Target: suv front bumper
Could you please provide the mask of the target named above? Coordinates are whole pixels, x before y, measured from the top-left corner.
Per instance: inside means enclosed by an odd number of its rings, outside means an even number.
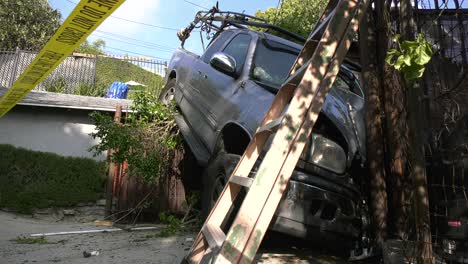
[[[326,180],[327,185],[334,188],[324,188],[323,185],[324,180],[319,177],[295,171],[289,183],[288,188],[275,213],[275,217],[272,221],[269,229],[297,237],[307,239],[327,236],[334,239],[336,238],[355,239],[359,237],[361,232],[361,219],[357,212],[357,204],[356,197],[351,197],[330,190],[330,189],[339,190],[344,188]],[[307,178],[307,184],[296,179]]]

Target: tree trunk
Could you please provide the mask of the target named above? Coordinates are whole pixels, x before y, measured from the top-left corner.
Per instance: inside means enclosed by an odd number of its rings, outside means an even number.
[[[407,81],[406,85],[407,89],[407,100],[409,112],[408,121],[410,132],[410,175],[413,180],[414,186],[414,200],[416,228],[419,255],[418,256],[418,263],[427,263],[431,264],[435,262],[432,252],[432,243],[430,225],[430,215],[425,162],[424,141],[424,134],[423,132],[425,115],[423,109],[423,93],[420,85],[416,82],[411,83]],[[412,8],[410,0],[401,0],[400,5],[400,12],[402,39],[414,39],[414,25]]]
[[[386,240],[387,234],[387,196],[384,165],[384,157],[382,121],[381,113],[382,109],[380,82],[379,73],[377,69],[377,61],[375,31],[374,23],[372,11],[368,11],[362,20],[359,28],[360,42],[360,50],[362,69],[362,76],[365,93],[366,116],[367,146],[367,153],[370,175],[369,184],[370,182],[370,199],[371,215],[375,240],[376,244],[381,244]]]
[[[409,236],[409,215],[411,204],[409,199],[410,195],[408,175],[407,170],[407,158],[409,137],[408,133],[407,116],[405,93],[401,76],[395,69],[386,64],[383,69],[385,104],[385,111],[387,131],[387,137],[388,173],[388,188],[392,190],[389,199],[391,213],[389,217],[390,232],[399,239],[403,240],[407,240]]]
[[[106,187],[106,202],[105,211],[106,217],[110,216],[112,213],[113,204],[114,190],[115,175],[116,175],[118,169],[118,165],[114,163],[111,159],[113,150],[108,150],[108,164],[109,168],[108,173]],[[117,104],[116,109],[114,116],[114,123],[120,123],[121,121],[122,110],[122,106]]]
[[[385,59],[389,46],[391,37],[390,22],[390,17],[389,12],[391,0],[386,1],[376,1],[375,5],[377,18],[378,38],[377,46],[378,54],[378,63],[381,74],[382,91],[383,97],[385,116],[385,121],[386,155],[388,163],[387,178],[388,189],[393,190],[389,193],[389,234],[403,240],[408,239],[409,233],[409,213],[411,204],[409,200],[407,169],[407,158],[408,138],[407,113],[405,101],[405,91],[401,75],[392,67],[386,64]]]

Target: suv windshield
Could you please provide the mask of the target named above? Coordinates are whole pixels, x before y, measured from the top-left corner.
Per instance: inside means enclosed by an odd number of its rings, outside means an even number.
[[[254,57],[252,68],[252,80],[277,88],[285,81],[290,70],[300,51],[294,48],[268,39],[260,38],[257,45],[256,53]]]

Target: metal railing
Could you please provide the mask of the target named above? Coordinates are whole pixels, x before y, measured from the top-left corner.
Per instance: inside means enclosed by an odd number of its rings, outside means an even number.
[[[128,81],[134,81],[144,85],[145,89],[155,93],[159,92],[163,85],[162,80],[164,78],[167,66],[167,62],[145,58],[135,57],[99,56],[75,53],[68,57],[43,81],[34,88],[35,90],[62,93],[95,96],[103,96],[110,85],[115,81],[127,82]],[[37,55],[37,52],[21,50],[18,49],[14,51],[0,51],[0,87],[9,88],[31,63]]]

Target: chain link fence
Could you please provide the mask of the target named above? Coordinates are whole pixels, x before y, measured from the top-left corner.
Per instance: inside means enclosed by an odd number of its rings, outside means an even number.
[[[427,40],[431,42],[438,53],[443,57],[448,59],[452,62],[458,64],[468,64],[468,41],[467,37],[468,27],[468,9],[460,8],[465,5],[464,0],[441,1],[435,0],[417,0],[416,19],[418,30],[426,36]]]
[[[426,149],[427,172],[430,203],[432,232],[434,248],[439,255],[443,256],[447,263],[468,263],[468,120],[468,80],[464,68],[445,58],[439,58],[435,57],[426,70],[425,81],[428,94],[428,122],[427,126],[428,142]]]
[[[128,57],[120,57],[98,56],[83,54],[74,54],[65,59],[48,77],[34,88],[33,90],[101,97],[105,95],[108,88],[115,81],[125,82],[132,81],[142,84],[140,86],[136,86],[134,91],[144,90],[157,93],[162,89],[165,73],[167,66],[167,62],[144,58]],[[37,52],[27,51],[17,49],[16,51],[0,51],[0,87],[9,88],[37,56]]]
[[[142,85],[131,86],[129,93],[129,98],[131,99],[134,93],[140,91],[147,91],[159,96],[159,94],[164,85],[164,78],[166,73],[167,65],[167,61],[158,61],[145,58],[125,57],[119,57],[99,56],[97,58],[96,71],[95,90],[100,92],[101,94],[106,92],[110,85],[115,81],[126,82],[133,81]]]
[[[425,138],[426,172],[428,187],[432,247],[436,257],[436,263],[468,263],[468,66],[468,3],[463,0],[413,0],[412,2],[416,33],[422,33],[433,49],[434,53],[419,83],[422,87],[425,95],[419,100],[425,109],[423,120]],[[427,241],[425,237],[418,237],[418,220],[421,216],[417,215],[416,192],[417,185],[410,174],[401,182],[401,191],[406,199],[404,204],[397,203],[401,206],[405,206],[405,218],[400,227],[405,233],[396,233],[396,224],[391,223],[389,233],[390,239],[383,250],[392,254],[383,254],[390,263],[424,263],[416,258],[424,252],[418,252]],[[400,16],[401,0],[385,0],[383,4],[387,12],[392,36],[401,32],[402,22]],[[408,90],[404,90],[401,94],[391,94],[395,97],[401,96],[405,108],[410,110],[409,103],[406,101]],[[389,177],[387,180],[388,186],[396,187],[396,180]],[[390,212],[390,220],[398,221],[396,212]],[[396,199],[389,193],[389,202],[391,206],[398,204],[391,199]],[[412,168],[412,164],[408,163],[405,168],[407,175]],[[395,191],[388,188],[389,192]]]
[[[468,79],[467,74],[468,58],[468,10],[461,8],[467,4],[462,0],[417,0],[415,15],[418,31],[424,34],[426,38],[433,46],[435,53],[426,69],[423,81],[426,98],[425,102],[427,107],[426,120],[427,141],[426,150],[427,171],[433,250],[444,263],[468,263],[468,136]]]

